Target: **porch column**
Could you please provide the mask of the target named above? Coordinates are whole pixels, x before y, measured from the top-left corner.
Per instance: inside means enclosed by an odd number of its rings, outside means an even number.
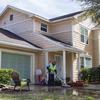
[[[74,53],[72,53],[72,63],[71,76],[71,80],[74,81]]]
[[[80,80],[79,76],[80,68],[81,70],[80,65],[80,53],[78,53],[78,80]]]
[[[43,53],[45,54],[45,71],[46,73],[46,68],[49,62],[48,61],[48,52]]]
[[[78,73],[80,70],[80,53],[78,53]]]
[[[32,54],[31,59],[31,67],[30,74],[30,78],[32,83],[35,83],[36,78],[35,80],[36,76],[35,78],[35,54]]]
[[[66,51],[64,49],[63,54],[63,74],[64,84],[66,84]]]

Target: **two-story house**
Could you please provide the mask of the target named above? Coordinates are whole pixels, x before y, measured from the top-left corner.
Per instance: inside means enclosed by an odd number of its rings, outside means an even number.
[[[59,77],[63,78],[63,79],[65,83],[66,77],[70,77],[70,79],[74,81],[78,80],[78,73],[80,69],[81,68],[86,67],[86,68],[94,66],[98,66],[100,63],[100,56],[99,58],[100,52],[100,43],[99,39],[100,35],[100,30],[99,25],[95,25],[90,18],[85,19],[80,21],[77,17],[83,12],[81,11],[62,16],[50,19],[47,19],[33,13],[11,6],[7,6],[1,14],[0,17],[0,67],[3,68],[12,68],[20,72],[20,74],[22,78],[30,78],[34,84],[35,82],[35,75],[36,69],[41,69],[43,74],[44,75],[46,71],[46,66],[48,65],[49,61],[56,61],[57,67],[57,73]]]

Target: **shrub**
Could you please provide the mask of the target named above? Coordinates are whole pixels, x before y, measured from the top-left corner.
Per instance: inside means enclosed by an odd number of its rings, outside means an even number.
[[[90,96],[89,96],[85,99],[88,100],[94,100],[94,98]]]
[[[82,70],[81,68],[81,72],[82,76],[81,74],[81,80],[86,81],[88,81],[88,77],[89,73],[88,75],[89,69],[83,68]]]
[[[81,80],[87,81],[89,82],[93,82],[97,83],[95,82],[100,83],[100,67],[94,67],[92,68],[87,68],[89,69],[84,68],[82,69],[80,73],[81,73]]]
[[[89,72],[89,77],[90,75],[89,80],[91,82],[100,82],[100,67],[93,67],[95,68],[91,68]]]
[[[9,84],[11,80],[11,73],[15,70],[11,69],[0,69],[0,84]]]

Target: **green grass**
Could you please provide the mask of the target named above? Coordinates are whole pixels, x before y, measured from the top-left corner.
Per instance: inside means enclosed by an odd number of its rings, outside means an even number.
[[[30,94],[24,95],[26,94],[16,95],[18,94],[14,95],[9,94],[11,95],[9,95],[5,94],[7,95],[3,94],[1,95],[0,93],[0,100],[87,100],[86,97],[83,98],[75,96],[61,95],[48,94],[44,93],[46,94],[42,93],[40,94]]]

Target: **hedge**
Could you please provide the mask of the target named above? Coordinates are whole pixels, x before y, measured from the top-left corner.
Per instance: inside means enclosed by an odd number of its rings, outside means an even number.
[[[99,67],[95,67],[86,69],[86,68],[81,70],[80,74],[81,72],[81,80],[87,81],[90,82],[95,82],[100,83],[100,65]]]
[[[15,70],[11,69],[0,69],[0,84],[9,84],[11,81],[11,73]]]

